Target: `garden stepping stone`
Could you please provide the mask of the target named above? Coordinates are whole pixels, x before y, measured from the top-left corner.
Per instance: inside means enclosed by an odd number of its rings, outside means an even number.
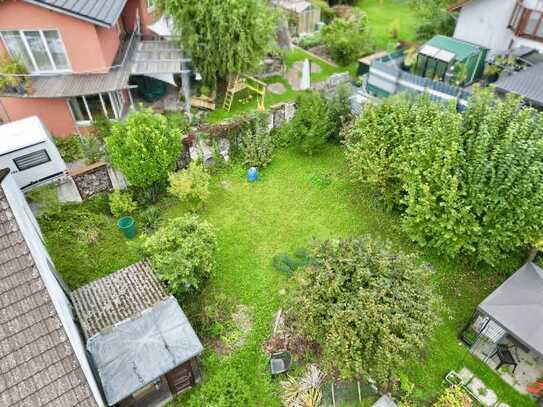
[[[474,375],[468,368],[464,367],[465,368],[462,368],[458,374],[461,378],[462,379],[462,383],[468,383],[474,376]]]
[[[468,390],[469,388],[473,394],[476,395],[479,400],[483,405],[488,406],[494,406],[498,400],[497,395],[492,390],[487,388],[483,382],[475,376],[467,386]]]
[[[285,93],[286,92],[286,88],[285,85],[279,82],[275,83],[273,83],[268,85],[268,89],[271,93],[280,95]]]

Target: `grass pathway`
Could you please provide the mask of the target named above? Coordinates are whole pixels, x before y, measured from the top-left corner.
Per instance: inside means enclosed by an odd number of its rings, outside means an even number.
[[[235,298],[241,303],[250,306],[253,311],[254,325],[244,347],[233,354],[234,364],[244,369],[243,378],[248,380],[253,391],[254,405],[279,405],[275,385],[269,379],[267,360],[263,357],[262,344],[269,338],[274,313],[279,309],[289,283],[285,277],[271,267],[271,259],[276,254],[307,246],[312,238],[326,238],[367,232],[367,224],[352,216],[352,207],[345,183],[342,167],[336,166],[342,152],[336,148],[329,148],[325,153],[311,158],[301,157],[291,150],[278,153],[270,167],[263,171],[262,178],[256,185],[245,182],[245,173],[239,168],[223,176],[215,178],[209,205],[205,217],[217,228],[219,244],[217,275],[210,283],[206,295],[222,293]],[[215,357],[207,354],[207,376],[215,374],[225,361],[217,361]]]

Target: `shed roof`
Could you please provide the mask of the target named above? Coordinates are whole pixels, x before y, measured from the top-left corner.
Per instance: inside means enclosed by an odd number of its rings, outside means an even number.
[[[543,269],[532,263],[526,263],[492,293],[479,305],[478,309],[504,328],[516,339],[543,356]]]
[[[27,118],[8,123],[0,126],[0,156],[24,148],[47,141],[49,137],[47,132],[40,119],[36,116],[32,116]]]
[[[71,294],[73,304],[86,337],[90,338],[100,332],[134,316],[163,301],[169,297],[161,284],[155,276],[149,262],[144,260],[83,286]]]
[[[124,8],[127,0],[95,0],[91,1],[85,0],[25,0],[26,2],[49,9],[87,21],[100,26],[109,27],[113,26],[116,22]]]
[[[480,52],[480,50],[484,48],[474,44],[454,38],[449,37],[441,35],[436,35],[424,45],[429,45],[455,54],[457,60],[462,61],[464,60],[472,54]]]
[[[537,106],[543,106],[543,63],[539,63],[522,71],[514,73],[508,76],[502,76],[495,84],[497,90],[504,92],[512,92],[522,97],[530,103]]]
[[[164,301],[144,312],[138,317],[116,325],[109,331],[104,331],[89,339],[87,343],[87,348],[92,357],[101,380],[106,398],[110,406],[124,399],[142,387],[154,381],[164,374],[201,353],[203,347],[175,298],[170,297]]]
[[[10,170],[1,170],[0,175],[0,307],[1,311],[0,316],[0,406],[36,406],[53,405],[69,407],[73,406],[84,407],[97,406],[92,393],[48,291],[38,269],[28,244],[25,239],[7,197],[8,188],[17,188],[13,180],[6,179],[2,182]]]

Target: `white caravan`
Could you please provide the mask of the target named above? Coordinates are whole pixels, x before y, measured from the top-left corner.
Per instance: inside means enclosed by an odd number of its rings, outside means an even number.
[[[27,191],[38,185],[44,184],[65,177],[66,171],[66,166],[48,131],[37,116],[34,116],[0,126],[0,168],[9,168],[18,187]]]

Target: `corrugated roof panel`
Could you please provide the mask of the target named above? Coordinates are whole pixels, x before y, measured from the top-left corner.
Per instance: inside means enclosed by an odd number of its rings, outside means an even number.
[[[539,106],[543,106],[543,63],[540,63],[522,71],[514,73],[508,76],[502,76],[496,83],[496,88],[503,92],[512,92],[526,99],[531,103]]]
[[[85,0],[24,0],[28,3],[54,10],[78,18],[91,22],[98,25],[110,27],[115,24],[126,4],[127,0],[95,0],[91,1]]]

